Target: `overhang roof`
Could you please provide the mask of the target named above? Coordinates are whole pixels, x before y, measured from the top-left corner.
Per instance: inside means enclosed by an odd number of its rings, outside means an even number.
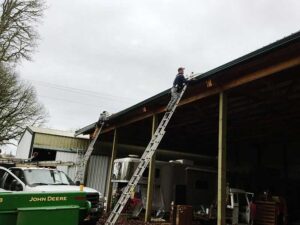
[[[293,43],[298,43],[300,40],[300,31],[299,31],[291,35],[266,46],[248,54],[234,60],[200,75],[196,76],[196,82],[195,86],[203,85],[205,81],[216,78],[222,75],[227,75],[225,71],[231,70],[239,66],[244,65],[253,61],[259,57],[263,57],[273,52],[278,51],[289,46]],[[164,91],[132,106],[112,115],[110,118],[110,120],[114,126],[118,126],[118,123],[122,120],[126,120],[128,115],[131,114],[134,116],[140,115],[143,107],[148,107],[154,104],[157,106],[165,105],[169,95],[170,89]],[[76,131],[75,134],[76,135],[91,133],[95,127],[95,123],[93,123]],[[244,67],[251,72],[251,64]],[[275,55],[271,60],[278,60]],[[191,97],[195,93],[195,91],[190,93]],[[259,63],[256,67],[260,67]],[[151,112],[151,106],[149,110]]]
[[[28,126],[27,129],[31,133],[37,133],[51,135],[57,136],[70,137],[74,138],[74,133],[70,131],[65,131],[53,129],[40,127]],[[86,136],[81,135],[76,138],[87,139],[89,138]]]

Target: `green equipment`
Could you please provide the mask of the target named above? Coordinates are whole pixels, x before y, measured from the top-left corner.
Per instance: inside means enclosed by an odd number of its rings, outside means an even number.
[[[84,220],[91,206],[90,202],[86,200],[86,192],[44,192],[40,193],[20,192],[0,192],[0,225],[73,225],[77,225]]]

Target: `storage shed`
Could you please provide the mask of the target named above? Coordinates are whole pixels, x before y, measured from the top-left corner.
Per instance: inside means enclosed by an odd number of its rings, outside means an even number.
[[[27,159],[31,157],[34,153],[38,153],[34,160],[39,161],[47,161],[56,160],[60,158],[60,154],[64,152],[77,154],[75,153],[83,151],[87,148],[89,141],[87,137],[80,136],[78,137],[74,137],[74,133],[65,131],[51,129],[38,127],[27,127],[19,141],[16,154],[17,158]]]
[[[46,128],[36,127],[27,127],[22,136],[17,147],[16,158],[24,159],[28,159],[34,154],[38,153],[37,156],[31,161],[51,161],[72,162],[77,163],[79,159],[79,154],[81,154],[87,149],[89,142],[89,138],[83,135],[75,137],[73,132],[64,131]],[[86,185],[104,193],[105,191],[109,158],[108,156],[101,156],[92,156],[88,166],[88,175],[86,179]],[[71,179],[75,179],[76,166],[58,166],[57,168],[68,174]]]

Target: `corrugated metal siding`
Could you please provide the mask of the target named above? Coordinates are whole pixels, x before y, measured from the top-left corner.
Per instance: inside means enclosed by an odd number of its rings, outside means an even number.
[[[26,129],[24,134],[23,134],[22,138],[19,143],[18,145],[16,154],[16,158],[27,159],[29,158],[30,151],[31,146],[32,138],[33,135]]]
[[[106,190],[106,183],[108,170],[108,166],[110,161],[110,157],[104,156],[100,156],[93,155],[90,159],[87,174],[87,186],[93,188],[97,190],[104,195]]]
[[[89,142],[89,140],[87,139],[83,139],[68,137],[52,135],[36,133],[35,136],[34,142],[34,146],[36,147],[40,146],[44,148],[49,146],[49,149],[53,149],[70,150],[86,150],[88,146]]]
[[[58,151],[56,155],[56,161],[70,162],[71,161],[75,163],[76,163],[77,159],[77,155],[76,153],[60,152]],[[58,169],[65,172],[70,178],[74,181],[76,170],[76,166],[57,166],[57,170]]]

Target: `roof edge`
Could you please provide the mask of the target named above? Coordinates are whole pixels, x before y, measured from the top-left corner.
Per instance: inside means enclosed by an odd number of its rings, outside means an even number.
[[[272,43],[240,57],[222,65],[206,72],[199,75],[195,77],[195,80],[200,81],[209,77],[211,77],[215,75],[219,72],[231,68],[236,65],[245,61],[250,60],[257,56],[261,55],[270,51],[276,48],[282,47],[283,46],[291,42],[300,38],[300,30],[290,35]],[[120,111],[117,113],[110,116],[110,119],[114,119],[134,109],[144,105],[149,102],[164,95],[169,93],[170,92],[170,88],[168,89],[163,91],[132,106]],[[94,127],[96,123],[93,123],[80,129],[76,131],[75,132],[75,136],[82,134],[83,134],[88,131]]]

